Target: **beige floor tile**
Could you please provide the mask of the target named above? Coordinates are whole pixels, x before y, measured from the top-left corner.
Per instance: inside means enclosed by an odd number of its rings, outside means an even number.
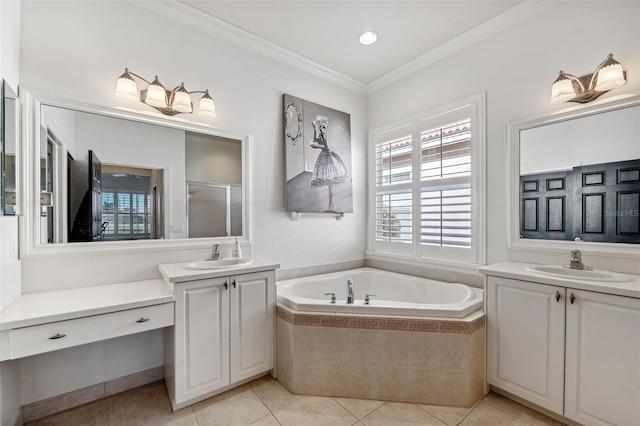
[[[498,394],[492,392],[485,397],[484,401],[489,404],[506,412],[534,426],[546,425],[555,426],[560,426],[562,423],[533,410]]]
[[[273,413],[282,426],[288,426],[350,426],[357,422],[357,419],[333,399],[329,397],[322,397],[306,396]]]
[[[292,393],[276,380],[269,376],[265,376],[250,383],[251,387],[271,412],[275,411],[301,398],[301,395],[296,395]]]
[[[471,412],[460,424],[460,426],[486,426],[490,425],[511,426],[527,426],[527,423],[517,419],[509,414],[483,401],[474,408]]]
[[[350,398],[334,398],[336,401],[354,416],[359,419],[360,419],[373,411],[384,403],[384,401]]]
[[[269,414],[269,415],[262,418],[252,423],[249,424],[252,426],[280,426],[280,424],[272,414]]]
[[[83,425],[117,426],[116,401],[115,397],[106,398],[65,411],[37,420],[37,425],[49,426],[64,425]]]
[[[268,409],[249,385],[244,385],[219,395],[193,405],[193,409],[200,426],[211,425],[228,425],[233,426],[246,425],[262,418],[270,413]]]
[[[164,383],[161,382],[151,386],[145,386],[136,391],[123,393],[116,396],[117,400],[118,425],[123,426],[168,425],[197,426],[198,424],[191,407],[189,407],[173,412]]]
[[[471,408],[456,407],[448,406],[440,406],[434,405],[418,404],[418,406],[436,417],[450,426],[458,425],[461,421],[471,410]]]
[[[416,404],[387,402],[367,416],[360,420],[365,426],[400,426],[423,425],[430,425],[445,426],[445,424],[430,414],[416,406]]]

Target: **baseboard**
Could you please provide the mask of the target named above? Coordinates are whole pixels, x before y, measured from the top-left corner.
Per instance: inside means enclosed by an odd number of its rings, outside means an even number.
[[[30,422],[69,409],[104,398],[163,379],[164,375],[163,370],[163,365],[150,369],[117,378],[90,386],[24,405],[19,412],[23,422],[17,424],[21,426],[25,422]]]

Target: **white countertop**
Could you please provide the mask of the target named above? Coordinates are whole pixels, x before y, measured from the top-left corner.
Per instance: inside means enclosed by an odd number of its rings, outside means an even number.
[[[263,271],[267,270],[278,269],[281,265],[253,259],[250,264],[212,269],[188,269],[183,266],[189,262],[184,262],[168,264],[160,264],[158,268],[169,284],[204,279]]]
[[[171,302],[175,300],[173,292],[164,280],[160,279],[150,280],[52,291],[23,294],[0,313],[0,330],[6,330],[47,323],[95,315]]]
[[[616,273],[630,278],[630,281],[624,282],[588,281],[575,278],[569,278],[557,277],[528,270],[528,268],[541,265],[525,263],[505,261],[484,267],[479,270],[483,274],[488,275],[527,281],[553,285],[616,295],[631,297],[640,299],[640,275]]]

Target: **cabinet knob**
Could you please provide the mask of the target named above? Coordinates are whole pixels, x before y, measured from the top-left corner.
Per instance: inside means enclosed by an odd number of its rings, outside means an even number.
[[[236,280],[234,280],[233,283],[232,282],[234,288],[236,288]]]
[[[228,289],[228,282],[226,281],[225,280],[224,285],[225,290]]]
[[[139,323],[143,323],[149,321],[150,319],[146,317],[142,317],[135,322]]]
[[[56,333],[56,334],[48,338],[51,340],[53,340],[60,339],[66,337],[66,334],[58,333]]]
[[[556,302],[559,302],[561,297],[561,295],[559,291],[557,291],[555,295]]]
[[[574,302],[576,298],[574,294],[572,293],[571,292],[570,299],[570,303],[573,304],[574,304]]]

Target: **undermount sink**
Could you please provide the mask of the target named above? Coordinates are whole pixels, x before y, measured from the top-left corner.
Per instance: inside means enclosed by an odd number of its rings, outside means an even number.
[[[187,269],[192,269],[196,270],[203,269],[216,269],[225,268],[248,265],[252,263],[252,258],[227,258],[229,259],[214,260],[208,261],[204,260],[187,263],[182,266]]]
[[[626,282],[631,281],[631,277],[613,272],[601,270],[590,270],[572,269],[561,266],[549,265],[542,265],[526,268],[530,271],[560,278],[607,282]]]

